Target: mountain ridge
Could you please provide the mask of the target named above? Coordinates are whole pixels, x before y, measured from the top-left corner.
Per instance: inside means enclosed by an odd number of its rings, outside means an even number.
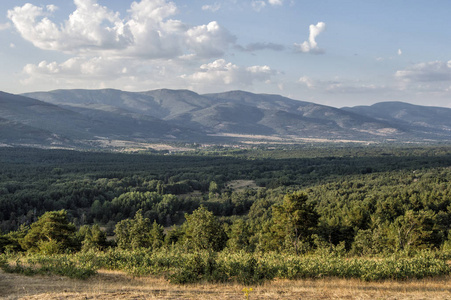
[[[338,108],[293,99],[273,94],[258,94],[237,90],[220,93],[198,94],[189,90],[160,89],[138,92],[128,92],[115,89],[87,90],[82,89],[60,90],[45,92],[36,92],[17,95],[0,92],[0,125],[4,131],[16,131],[29,138],[33,136],[29,131],[38,130],[43,137],[41,144],[58,143],[73,145],[82,145],[89,141],[114,139],[145,142],[169,141],[223,143],[228,142],[243,142],[243,136],[257,137],[264,140],[279,138],[286,141],[300,142],[304,139],[339,140],[355,140],[373,142],[396,141],[403,142],[412,141],[419,142],[431,140],[441,142],[451,141],[451,109],[421,106],[400,102],[383,102],[368,106],[361,106]],[[21,139],[8,135],[8,140],[0,135],[0,143],[20,144]]]

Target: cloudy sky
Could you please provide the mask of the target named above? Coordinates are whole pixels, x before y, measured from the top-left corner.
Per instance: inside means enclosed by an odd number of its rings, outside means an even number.
[[[113,88],[131,91],[142,91],[162,88],[189,89],[200,93],[219,92],[239,89],[257,93],[274,93],[301,100],[339,107],[370,104],[383,101],[403,101],[416,104],[451,107],[451,1],[445,0],[191,0],[144,0],[140,1],[120,0],[1,0],[0,5],[0,90],[13,93],[72,88]]]

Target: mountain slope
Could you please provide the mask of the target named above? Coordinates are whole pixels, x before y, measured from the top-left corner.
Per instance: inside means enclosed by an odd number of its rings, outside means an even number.
[[[371,117],[387,122],[393,125],[426,138],[449,138],[451,134],[451,109],[447,108],[437,107],[419,106],[401,102],[382,102],[369,106],[359,106],[342,108],[345,110],[360,114],[364,116]]]
[[[285,135],[306,137],[329,138],[369,138],[378,138],[384,136],[389,132],[391,136],[396,135],[402,135],[402,131],[385,122],[374,119],[370,117],[363,117],[357,114],[335,108],[302,101],[293,100],[279,95],[259,94],[255,94],[239,91],[232,91],[224,93],[204,95],[217,101],[230,102],[236,102],[259,108],[264,113],[264,117],[258,123],[269,128],[279,135]]]
[[[14,136],[17,142],[22,142],[24,137],[33,137],[33,141],[38,140],[45,144],[48,139],[64,140],[69,144],[78,143],[83,140],[112,139],[159,139],[163,138],[171,139],[186,135],[195,135],[159,119],[124,110],[110,105],[103,105],[100,100],[96,104],[84,105],[80,103],[72,105],[60,104],[59,106],[27,97],[4,93],[0,93],[0,117],[3,121],[1,128],[4,133],[0,134],[1,140],[11,142]],[[52,97],[44,93],[38,93],[45,99]],[[70,94],[79,96],[78,92],[69,91]]]
[[[253,136],[291,140],[306,138],[341,140],[382,141],[386,140],[409,141],[418,141],[430,139],[443,140],[451,140],[451,127],[448,109],[430,108],[400,103],[384,103],[371,106],[339,109],[318,104],[290,99],[279,95],[257,94],[240,91],[200,95],[192,91],[163,89],[141,92],[127,92],[111,89],[102,90],[61,90],[23,94],[38,100],[23,97],[15,100],[16,104],[3,104],[5,108],[0,117],[10,122],[8,126],[18,123],[72,139],[116,139],[140,141],[173,140],[189,142],[221,142],[230,141],[230,137],[236,137],[240,141],[244,135],[250,138]],[[31,102],[26,105],[21,103]]]
[[[63,137],[78,138],[91,138],[96,129],[102,124],[91,120],[82,115],[70,110],[65,109],[61,107],[31,98],[0,92],[0,117],[15,124],[21,124],[28,127],[58,135]]]

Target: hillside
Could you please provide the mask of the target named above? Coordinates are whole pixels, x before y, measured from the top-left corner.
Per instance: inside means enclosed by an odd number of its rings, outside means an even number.
[[[264,141],[278,139],[287,142],[298,142],[315,139],[334,141],[341,140],[351,140],[364,142],[403,141],[449,141],[451,137],[451,109],[426,107],[396,102],[379,103],[372,106],[362,106],[340,109],[308,102],[290,99],[279,95],[257,94],[241,91],[233,91],[222,93],[200,95],[192,91],[163,89],[143,92],[127,92],[111,89],[102,90],[60,90],[14,95],[0,92],[0,115],[3,132],[0,136],[0,143],[21,144],[28,140],[45,145],[56,142],[71,145],[89,145],[92,141],[111,140],[121,140],[147,143],[165,141],[222,143],[258,139]]]
[[[421,106],[400,102],[383,102],[368,106],[359,106],[348,108],[343,108],[344,110],[353,112],[361,115],[375,118],[379,120],[384,121],[411,132],[420,137],[427,138],[431,136],[442,137],[448,140],[451,132],[451,108]]]

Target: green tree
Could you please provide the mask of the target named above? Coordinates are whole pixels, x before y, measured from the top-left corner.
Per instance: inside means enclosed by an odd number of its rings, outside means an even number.
[[[249,240],[251,236],[250,229],[249,225],[243,220],[239,219],[233,223],[228,234],[229,238],[227,242],[227,245],[229,249],[236,251],[245,250],[243,251],[252,252],[252,247]]]
[[[155,220],[150,231],[150,242],[153,250],[160,248],[163,244],[165,236],[164,233],[164,229],[162,225],[159,225]]]
[[[409,209],[404,215],[400,216],[396,219],[392,225],[392,228],[396,244],[396,248],[399,250],[408,250],[412,247],[417,247],[423,245],[427,245],[427,241],[432,233],[432,229],[430,225],[432,220],[434,219],[434,213],[431,211],[423,211],[415,212]]]
[[[99,225],[95,224],[96,225],[90,226],[85,225],[80,228],[77,234],[79,241],[81,241],[81,251],[87,251],[92,249],[95,250],[103,250],[107,246],[106,233],[100,229]]]
[[[279,238],[282,243],[287,241],[294,246],[295,252],[297,255],[300,241],[307,241],[311,236],[318,223],[318,215],[315,211],[313,205],[307,201],[308,197],[306,193],[300,192],[285,194],[282,205],[273,205],[273,223],[272,230]]]
[[[123,220],[116,224],[115,231],[117,244],[119,248],[128,249],[149,248],[151,244],[150,232],[151,228],[149,219],[142,216],[142,212],[140,209],[135,215],[134,219],[127,219]]]
[[[62,252],[67,249],[74,250],[74,241],[76,229],[74,225],[68,221],[67,213],[64,209],[59,211],[55,211],[47,212],[40,217],[37,221],[32,224],[29,231],[20,242],[23,249],[35,252],[45,252],[49,254]]]
[[[189,247],[198,250],[208,249],[209,250],[219,251],[224,248],[227,238],[224,230],[221,224],[213,214],[213,213],[209,211],[202,205],[190,215],[185,214],[186,221],[184,224],[184,238]]]

